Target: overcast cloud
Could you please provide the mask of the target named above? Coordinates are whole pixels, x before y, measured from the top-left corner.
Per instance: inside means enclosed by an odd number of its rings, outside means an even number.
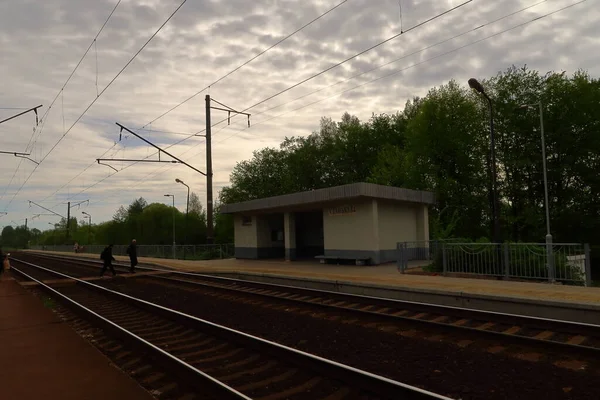
[[[0,155],[0,210],[9,214],[0,217],[0,226],[29,219],[29,226],[46,230],[58,217],[33,215],[47,212],[27,203],[31,200],[64,215],[67,201],[91,200],[89,205],[71,211],[80,218],[82,210],[91,214],[95,222],[110,219],[120,204],[127,204],[141,195],[149,202],[167,202],[164,193],[175,193],[177,208],[185,210],[185,187],[175,183],[175,177],[183,180],[205,200],[205,178],[182,165],[111,163],[119,172],[95,163],[95,158],[138,158],[152,155],[154,150],[129,134],[120,143],[117,122],[136,130],[333,6],[342,0],[189,0],[173,18],[107,90],[42,163],[17,194],[36,164],[8,155]],[[452,50],[578,1],[549,0],[518,14],[422,52],[417,51],[533,4],[541,0],[473,0],[470,4],[404,35],[280,96],[251,109],[252,128],[247,128],[245,117],[234,118],[231,125],[222,124],[213,128],[213,162],[215,191],[228,184],[229,175],[236,162],[250,158],[254,150],[267,146],[277,146],[285,136],[307,135],[317,128],[322,115],[338,119],[346,111],[366,121],[373,113],[391,113],[402,109],[407,99],[425,95],[430,88],[454,79],[464,83],[470,77],[488,77],[515,64],[543,71],[565,70],[570,74],[581,68],[599,76],[600,7],[597,0],[589,0],[549,17],[448,54]],[[113,0],[0,0],[0,108],[44,106],[39,115],[43,115],[117,2]],[[209,89],[211,97],[238,110],[246,108],[401,31],[398,0],[350,0],[337,9]],[[35,118],[33,113],[0,125],[0,150],[28,152],[38,163],[108,83],[182,1],[178,0],[123,0],[40,127],[33,133]],[[147,127],[137,133],[165,147],[205,127],[204,92]],[[459,4],[462,0],[402,0],[402,24],[404,30]],[[205,168],[204,139],[195,136],[168,150],[204,172]],[[330,88],[334,83],[404,56],[395,63]],[[402,72],[336,96],[331,96],[397,70]],[[213,111],[213,123],[227,117],[223,112]],[[0,120],[19,111],[0,109]],[[323,90],[297,101],[269,110],[319,89]]]

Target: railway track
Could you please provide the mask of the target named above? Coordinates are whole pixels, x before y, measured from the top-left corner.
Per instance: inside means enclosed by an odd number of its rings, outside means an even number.
[[[263,283],[176,271],[170,271],[166,274],[156,275],[151,278],[183,285],[190,285],[235,296],[241,301],[248,299],[262,299],[296,305],[300,304],[325,310],[357,314],[369,318],[378,318],[382,321],[402,322],[442,330],[448,332],[468,332],[513,344],[531,346],[588,356],[593,354],[600,355],[600,325],[589,324],[516,315],[445,306],[340,293],[272,284]],[[99,264],[93,260],[67,259],[61,257],[36,255],[41,260],[46,258],[81,266],[89,266]],[[160,271],[154,268],[141,267],[142,271]]]
[[[185,380],[185,384],[195,386],[195,395],[223,399],[332,399],[447,399],[449,398],[316,356],[229,328],[125,294],[114,291],[84,280],[23,260],[13,258],[13,271],[32,281],[60,302],[79,313],[84,319],[93,321],[136,348],[142,349]],[[59,277],[76,284],[43,283],[50,275]],[[161,374],[157,373],[155,379],[160,379]]]

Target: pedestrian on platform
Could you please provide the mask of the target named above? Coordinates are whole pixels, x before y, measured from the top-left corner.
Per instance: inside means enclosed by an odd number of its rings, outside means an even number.
[[[0,277],[6,270],[10,269],[10,264],[9,259],[10,253],[6,254],[3,253],[1,247],[0,249]]]
[[[131,243],[128,247],[126,252],[129,256],[130,260],[130,271],[131,273],[135,273],[135,267],[138,263],[137,254],[137,250],[136,239],[133,239]]]
[[[1,261],[0,268],[0,275],[1,277],[4,271],[5,266],[4,265],[4,261],[6,256],[3,253],[1,247],[0,248],[0,263]]]
[[[110,269],[113,275],[113,277],[117,275],[116,274],[112,264],[112,261],[116,261],[112,255],[112,251],[113,245],[109,244],[102,252],[100,256],[100,257],[103,261],[103,267],[101,271],[100,277],[104,277],[103,276],[107,268],[111,268]]]

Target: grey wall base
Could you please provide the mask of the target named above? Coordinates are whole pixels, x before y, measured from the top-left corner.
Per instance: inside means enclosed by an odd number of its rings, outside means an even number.
[[[438,290],[429,290],[373,284],[367,285],[362,285],[352,282],[290,277],[282,275],[251,273],[214,273],[209,275],[222,276],[237,279],[321,290],[391,299],[410,301],[488,311],[571,321],[595,324],[600,320],[600,305],[537,300],[498,296],[471,294],[460,292],[453,292]]]

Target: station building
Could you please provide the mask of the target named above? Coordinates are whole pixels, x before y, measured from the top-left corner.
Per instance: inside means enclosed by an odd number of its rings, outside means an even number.
[[[241,259],[264,259],[271,258],[291,260],[350,260],[359,265],[367,264],[376,265],[396,260],[397,242],[414,242],[427,243],[429,236],[428,207],[434,203],[434,193],[366,183],[356,183],[339,186],[222,205],[221,213],[234,215],[235,257]]]

